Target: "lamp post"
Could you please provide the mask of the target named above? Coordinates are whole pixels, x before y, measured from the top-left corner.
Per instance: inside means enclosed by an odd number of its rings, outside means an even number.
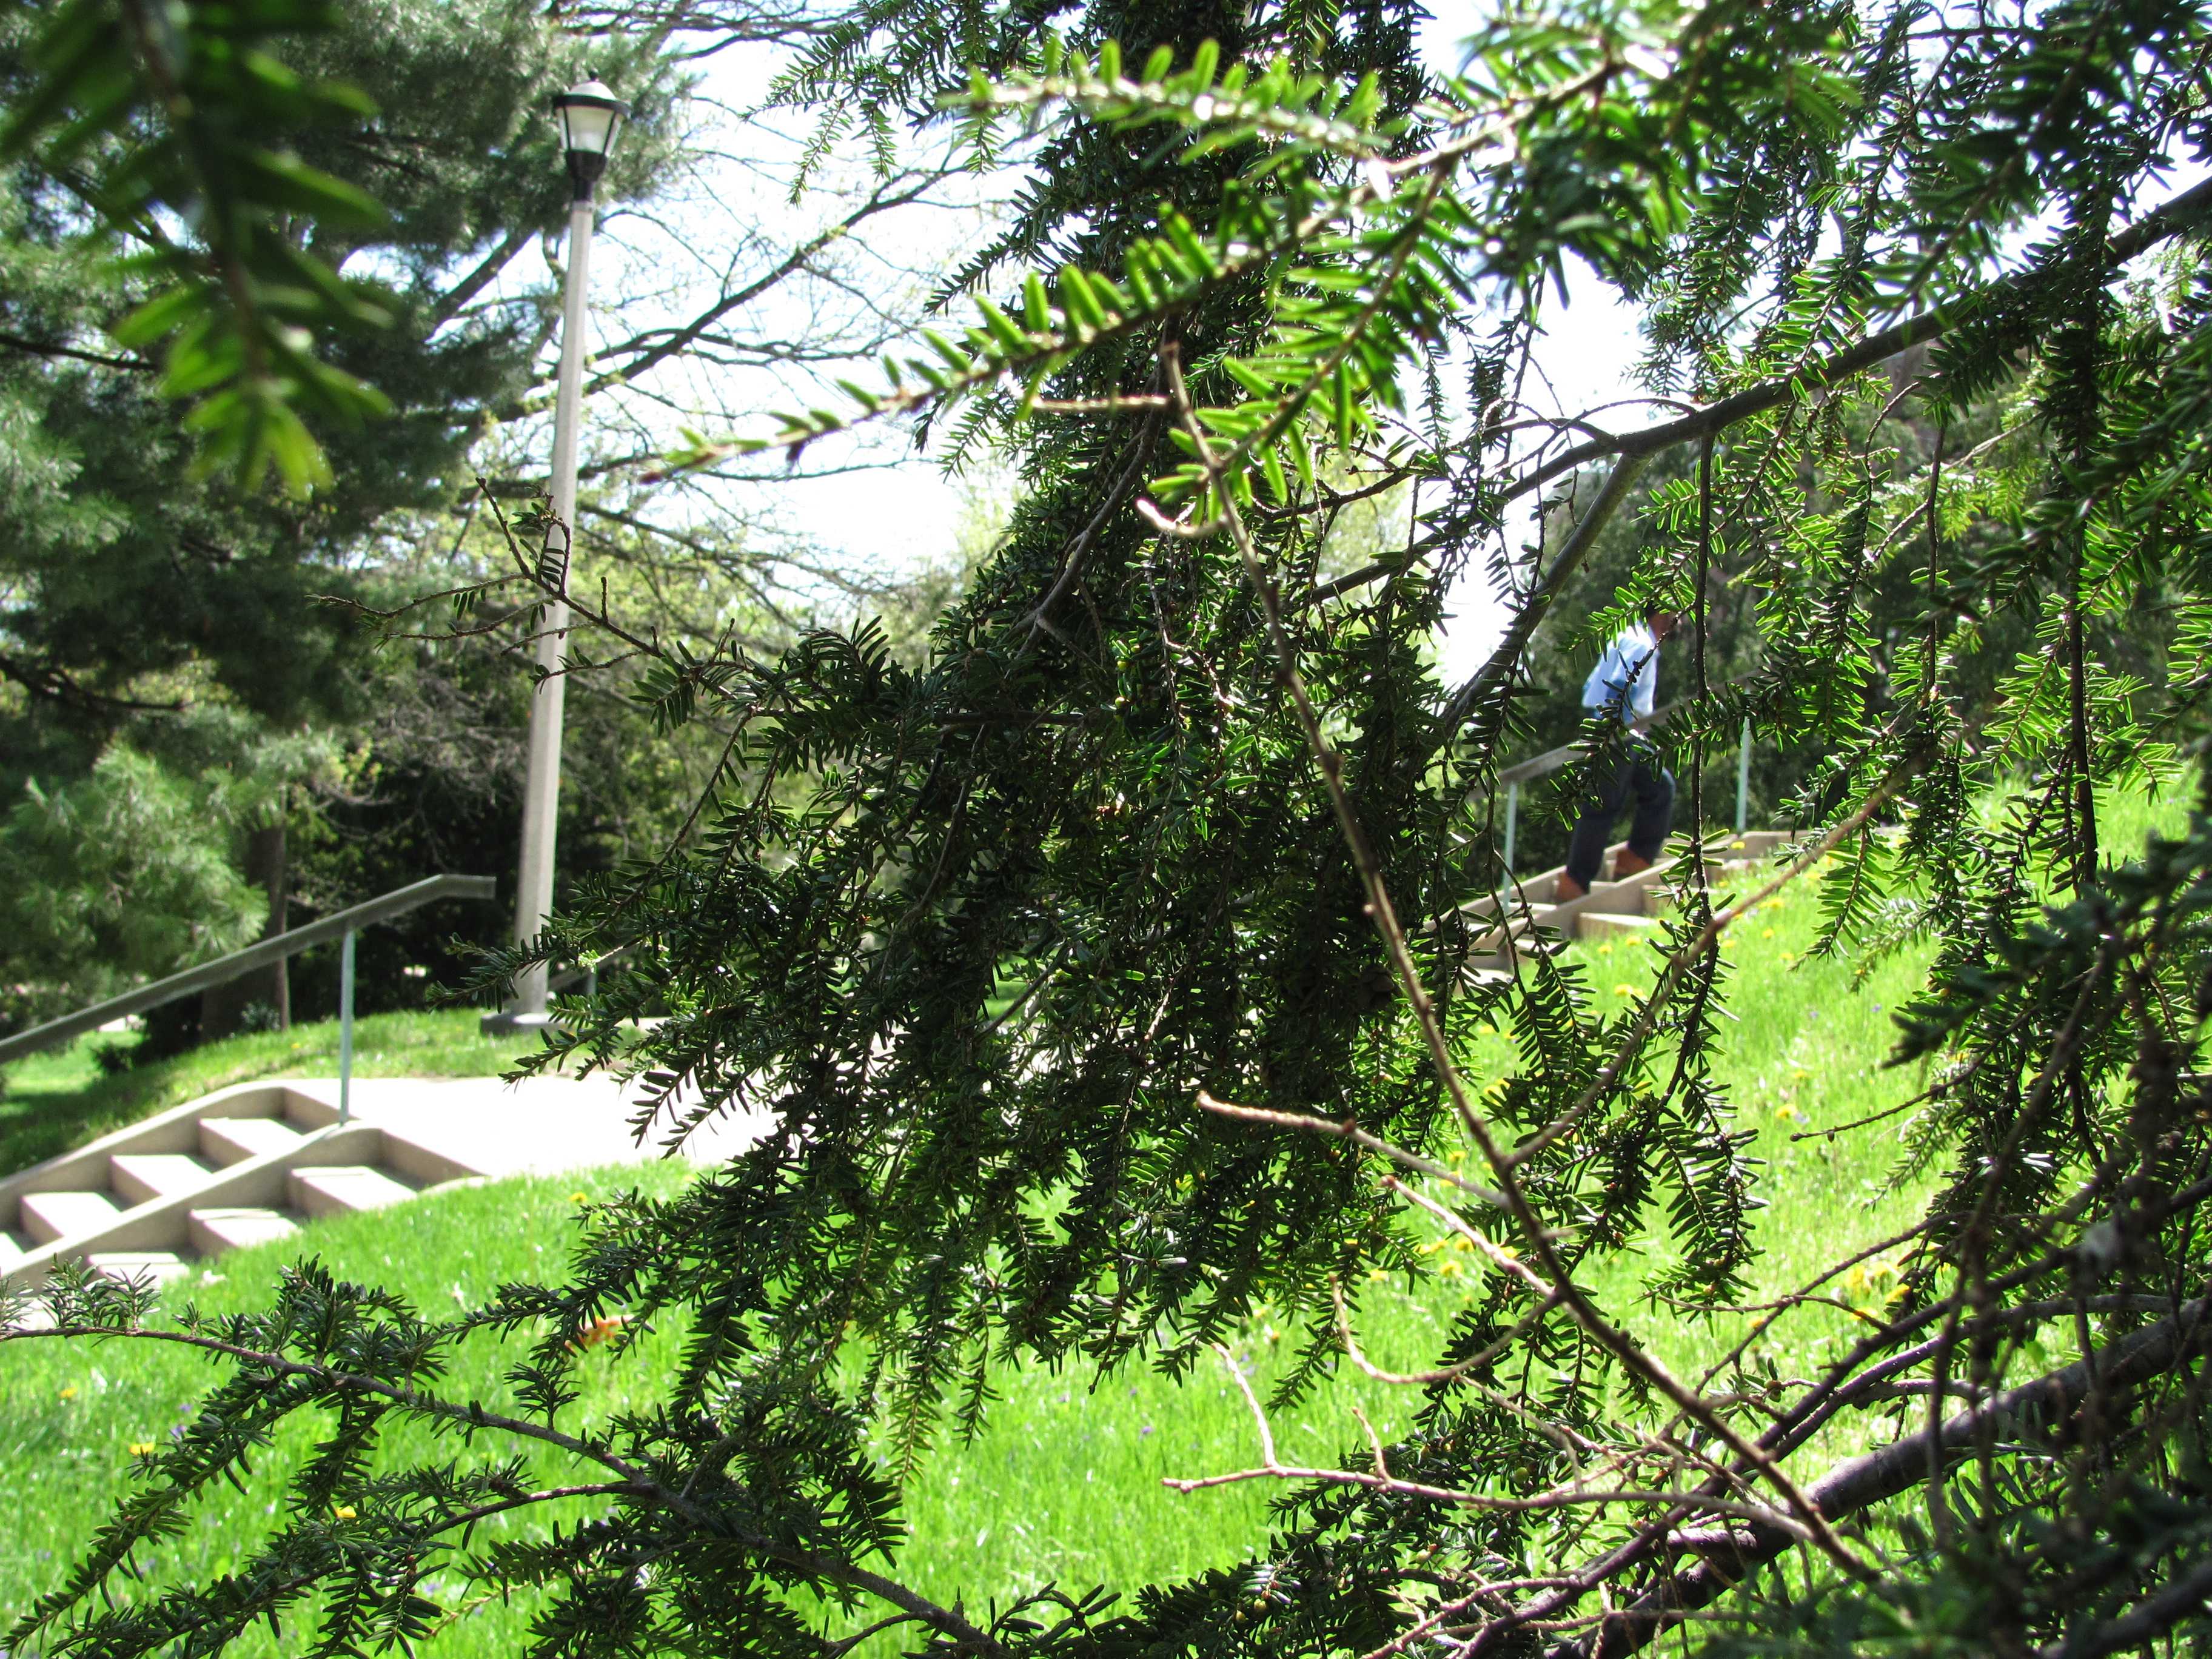
[[[628,108],[599,81],[589,80],[555,97],[573,191],[550,480],[552,511],[569,544],[561,563],[572,555],[589,259],[594,226],[594,193]],[[542,672],[531,707],[520,866],[514,933],[518,944],[540,933],[551,908],[565,689],[564,666],[569,614],[566,603],[550,599],[543,605],[535,654]],[[547,1018],[548,968],[540,963],[516,978],[513,1002],[483,1023],[489,1031],[543,1024]]]

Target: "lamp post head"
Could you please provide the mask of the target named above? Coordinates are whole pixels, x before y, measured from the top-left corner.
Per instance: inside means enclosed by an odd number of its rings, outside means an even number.
[[[629,106],[613,95],[612,89],[593,78],[555,96],[553,106],[562,131],[567,162],[576,200],[588,199],[612,151]]]

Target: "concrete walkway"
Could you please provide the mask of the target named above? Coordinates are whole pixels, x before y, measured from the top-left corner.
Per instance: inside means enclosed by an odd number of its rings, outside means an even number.
[[[116,1276],[169,1279],[223,1250],[287,1237],[318,1216],[383,1207],[457,1182],[549,1175],[666,1157],[670,1133],[664,1122],[640,1146],[633,1133],[643,1090],[601,1079],[545,1077],[509,1085],[498,1079],[355,1079],[349,1121],[340,1124],[335,1079],[250,1083],[216,1091],[0,1182],[0,1280],[27,1285],[42,1282],[58,1262],[80,1261]],[[735,1115],[708,1122],[676,1152],[693,1164],[721,1163],[753,1143],[769,1125],[765,1115]]]
[[[495,1078],[457,1079],[356,1079],[350,1087],[351,1115],[483,1176],[541,1176],[592,1167],[648,1161],[664,1156],[668,1133],[665,1115],[642,1147],[634,1139],[633,1121],[640,1109],[643,1088],[601,1078],[537,1077],[510,1085]],[[764,1114],[758,1117],[729,1115],[709,1121],[687,1139],[679,1154],[696,1164],[721,1163],[751,1144],[769,1124]],[[339,1091],[335,1079],[289,1082],[283,1085],[325,1108],[334,1124]]]

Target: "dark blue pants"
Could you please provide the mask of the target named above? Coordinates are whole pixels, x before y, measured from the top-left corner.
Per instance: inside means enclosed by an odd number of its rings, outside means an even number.
[[[1633,799],[1634,813],[1628,839],[1629,848],[1644,860],[1656,860],[1671,828],[1675,787],[1672,774],[1657,762],[1656,751],[1648,744],[1635,743],[1617,761],[1610,776],[1602,780],[1598,792],[1586,801],[1571,836],[1565,866],[1568,876],[1586,889],[1596,882],[1613,827]]]

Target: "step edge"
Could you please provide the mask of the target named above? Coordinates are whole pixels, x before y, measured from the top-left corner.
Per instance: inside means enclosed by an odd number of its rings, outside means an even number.
[[[217,1170],[210,1182],[190,1192],[170,1194],[123,1211],[112,1224],[94,1232],[47,1241],[20,1260],[0,1267],[0,1283],[32,1286],[42,1282],[58,1261],[82,1258],[104,1246],[116,1250],[174,1249],[169,1233],[189,1238],[187,1212],[193,1207],[276,1207],[249,1203],[222,1205],[223,1197],[273,1179],[276,1194],[285,1194],[286,1179],[293,1168],[361,1162],[363,1153],[374,1159],[381,1148],[381,1132],[374,1126],[357,1122],[307,1133],[298,1145]]]

